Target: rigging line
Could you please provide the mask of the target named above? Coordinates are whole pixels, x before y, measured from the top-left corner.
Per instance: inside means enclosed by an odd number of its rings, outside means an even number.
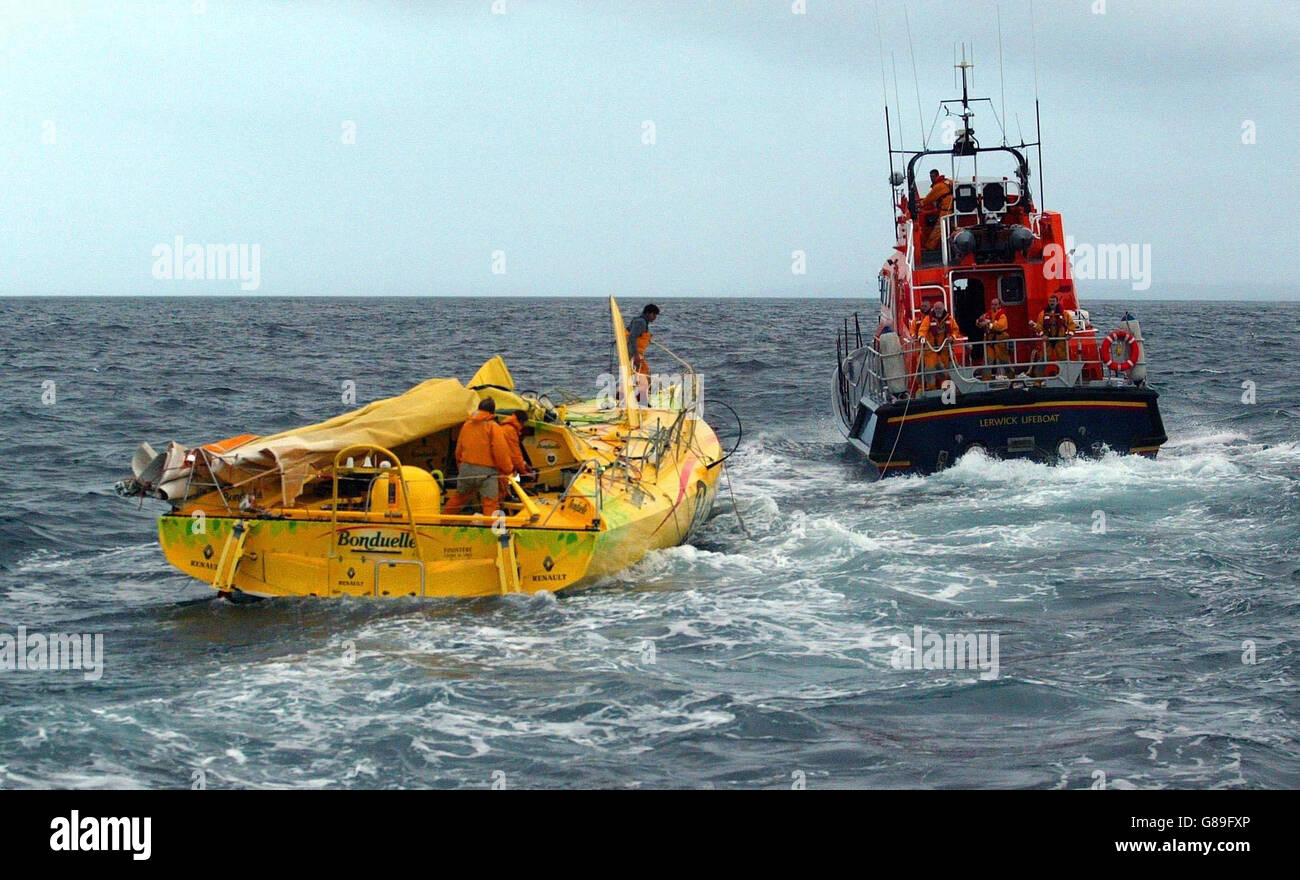
[[[1001,89],[1001,119],[999,119],[999,124],[1002,129],[1003,135],[1003,146],[1007,146],[1007,137],[1006,128],[1002,121],[1005,117],[1005,81],[1003,59],[1003,49],[1000,16],[1000,3],[995,7],[997,15],[999,70]]]
[[[903,431],[906,424],[906,418],[913,395],[909,392],[901,418],[895,440],[885,464],[880,470],[876,482],[879,482],[885,476],[894,456]]]
[[[990,113],[994,116],[995,120],[1003,134],[1003,146],[1007,146],[1007,129],[1002,119],[998,116],[998,112],[990,100]]]
[[[922,130],[923,140],[923,149],[928,149],[928,140],[925,136],[923,114],[919,90],[919,85],[914,48],[910,27],[910,20],[908,15],[906,6],[904,6],[905,22],[906,25],[913,69],[918,111],[918,118],[919,124]]]
[[[895,55],[891,51],[891,62],[893,70],[896,107],[901,107],[901,101],[899,97]],[[901,109],[896,118],[896,120],[900,149],[903,149],[903,139],[901,123]]]
[[[883,38],[880,23],[878,0],[873,1],[874,16],[878,46],[878,55],[881,67],[882,89],[882,97],[887,108],[888,106],[888,86],[884,63],[883,42]]]
[[[735,497],[734,490],[727,466],[723,463],[723,474],[726,480],[728,490],[732,503],[732,508],[742,532],[747,539],[752,539],[752,535],[748,530],[739,511],[738,504]]]
[[[934,129],[937,124],[940,116],[943,112],[945,108],[941,105],[936,111],[935,117],[929,130],[929,135],[933,136]]]

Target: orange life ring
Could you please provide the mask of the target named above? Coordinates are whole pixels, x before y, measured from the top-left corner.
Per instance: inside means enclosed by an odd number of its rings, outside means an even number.
[[[1101,358],[1104,365],[1116,372],[1125,372],[1131,370],[1140,357],[1140,342],[1130,332],[1118,329],[1109,333],[1103,340]],[[1126,346],[1127,360],[1121,362],[1114,359],[1114,347],[1117,342],[1121,342]]]

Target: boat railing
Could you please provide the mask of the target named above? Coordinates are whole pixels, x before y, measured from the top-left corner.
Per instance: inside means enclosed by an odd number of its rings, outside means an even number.
[[[671,358],[680,367],[680,372],[670,381],[658,388],[656,394],[651,394],[648,388],[642,406],[655,404],[654,408],[678,412],[673,424],[665,428],[659,426],[628,438],[624,453],[625,458],[646,461],[653,459],[653,463],[657,468],[668,448],[676,449],[684,444],[688,447],[694,443],[697,423],[703,418],[703,400],[702,379],[691,364],[660,343],[652,340],[652,344]],[[631,448],[634,444],[639,447],[634,454]]]
[[[396,500],[396,485],[400,484],[403,506],[418,560],[423,563],[422,549],[419,541],[415,540],[416,530],[415,516],[410,501],[409,487],[403,474],[400,459],[390,449],[374,444],[355,444],[339,450],[333,459],[332,477],[331,533],[337,532],[340,507],[340,485],[353,479],[367,483],[365,492],[368,498],[372,484],[382,476],[389,480],[391,499]],[[331,546],[330,558],[338,558],[338,552]],[[357,456],[363,456],[360,464],[356,464]],[[400,517],[400,511],[395,509],[389,513],[397,513]]]
[[[682,370],[676,377],[679,381],[670,383],[665,387],[661,388],[658,403],[663,403],[663,394],[667,394],[667,405],[659,408],[687,411],[692,413],[692,418],[703,417],[702,379],[691,364],[676,354],[666,346],[652,340],[651,344],[668,355]]]
[[[558,498],[546,518],[541,522],[540,527],[545,528],[556,513],[574,498],[590,500],[594,507],[593,521],[602,517],[603,495],[602,477],[605,469],[604,462],[596,458],[590,458],[582,461],[574,472],[562,494]],[[590,493],[579,492],[577,487],[582,476],[589,471],[593,474],[594,491]]]
[[[329,507],[332,529],[336,530],[339,520],[375,523],[375,510],[348,510],[343,502],[349,495],[340,495],[341,484],[346,485],[349,480],[362,480],[366,482],[365,494],[367,498],[375,480],[384,477],[401,485],[402,507],[385,513],[390,519],[400,521],[414,532],[417,525],[492,525],[506,528],[526,526],[537,522],[541,516],[541,507],[522,487],[516,477],[511,476],[508,482],[518,500],[519,513],[488,518],[481,514],[450,514],[439,512],[416,516],[410,502],[410,491],[399,457],[390,450],[374,444],[359,444],[344,448],[335,454],[331,471],[332,495]],[[360,457],[361,465],[355,462]]]
[[[941,228],[938,248],[931,250],[920,250],[922,268],[943,265],[949,265],[953,262],[950,246],[953,234],[961,228],[970,228],[960,226],[960,217],[969,215],[958,215],[954,211],[940,216],[937,220]],[[1028,227],[1036,240],[1043,239],[1043,228],[1042,223],[1044,216],[1040,211],[1028,214]],[[909,229],[907,241],[906,264],[913,269],[919,267],[916,258],[917,251],[914,245],[913,238]]]
[[[1089,364],[1101,365],[1096,357],[1084,358],[1081,353],[1083,347],[1070,343],[1094,337],[1096,330],[1074,332],[1064,339],[1064,357],[1049,356],[1045,339],[1041,336],[982,341],[950,339],[937,348],[922,338],[903,342],[899,355],[885,355],[872,343],[842,353],[838,373],[838,390],[842,412],[850,413],[857,397],[864,395],[883,402],[906,397],[941,396],[947,383],[960,394],[1017,387],[1066,388],[1089,384],[1095,380],[1084,374]],[[1131,384],[1122,376],[1101,380],[1113,384]]]

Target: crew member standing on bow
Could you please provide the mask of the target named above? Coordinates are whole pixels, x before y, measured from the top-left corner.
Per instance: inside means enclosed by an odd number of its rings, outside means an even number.
[[[961,333],[956,322],[946,311],[944,304],[941,300],[934,305],[931,315],[923,320],[919,331],[924,343],[925,390],[937,390],[949,378],[947,370],[952,368],[952,349],[954,338]]]
[[[637,386],[637,397],[641,404],[648,405],[649,383],[650,370],[645,354],[652,340],[650,326],[657,318],[660,312],[659,307],[652,303],[645,306],[640,314],[633,318],[627,330],[628,353]]]
[[[1030,327],[1044,338],[1045,362],[1068,360],[1068,336],[1076,329],[1069,314],[1062,308],[1056,295],[1051,295],[1047,307],[1040,313],[1036,322],[1030,321]],[[1045,368],[1043,375],[1048,375]]]
[[[984,332],[985,364],[993,368],[993,377],[1002,377],[1006,372],[1003,368],[1011,363],[1008,346],[1005,340],[1009,339],[1008,326],[1008,315],[1001,305],[999,297],[993,296],[987,312],[977,320],[977,324]]]
[[[457,492],[450,496],[444,512],[455,515],[475,495],[480,496],[483,515],[492,516],[499,510],[500,487],[498,477],[509,477],[514,468],[504,429],[495,419],[495,400],[487,397],[479,403],[476,411],[462,426],[456,445],[455,456],[458,465]]]

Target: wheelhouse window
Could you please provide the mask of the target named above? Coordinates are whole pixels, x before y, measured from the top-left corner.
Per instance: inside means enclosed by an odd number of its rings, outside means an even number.
[[[999,297],[1004,305],[1019,305],[1025,303],[1025,284],[1023,275],[1016,274],[1002,276],[999,280],[998,285]]]

